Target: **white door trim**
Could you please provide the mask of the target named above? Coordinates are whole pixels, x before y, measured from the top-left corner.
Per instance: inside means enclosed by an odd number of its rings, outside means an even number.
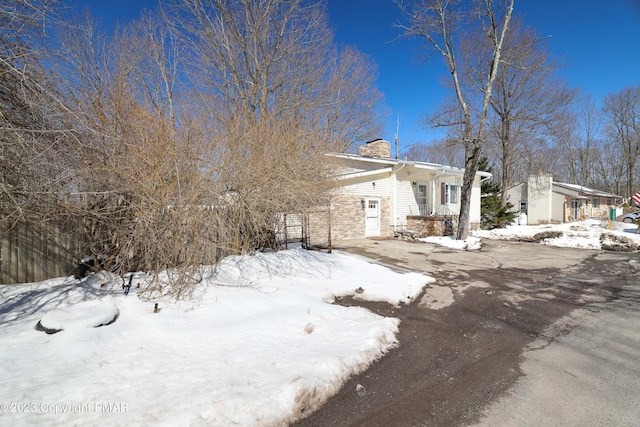
[[[365,198],[365,237],[380,236],[380,198]]]

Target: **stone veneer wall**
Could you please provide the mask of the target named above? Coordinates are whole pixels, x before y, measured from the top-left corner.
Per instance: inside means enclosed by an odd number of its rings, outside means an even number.
[[[455,229],[447,228],[445,224],[445,218],[441,216],[407,216],[407,230],[417,232],[419,237],[455,235],[456,231]],[[469,230],[480,230],[480,224],[476,222],[471,222]]]
[[[407,230],[413,231],[418,233],[418,237],[437,236],[444,236],[446,231],[445,226],[444,217],[438,216],[433,216],[429,217],[423,216],[407,216]]]
[[[380,237],[394,237],[394,231],[391,224],[390,219],[392,217],[391,206],[391,197],[381,197],[380,200],[381,205],[380,214]]]
[[[333,241],[364,238],[366,225],[365,212],[361,201],[370,198],[375,198],[380,200],[380,237],[393,237],[393,232],[389,221],[390,213],[390,198],[385,196],[377,197],[349,194],[342,194],[334,197],[332,201],[331,232],[331,236]]]

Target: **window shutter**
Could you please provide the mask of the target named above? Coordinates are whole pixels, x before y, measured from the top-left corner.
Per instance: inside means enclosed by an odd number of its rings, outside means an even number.
[[[446,191],[445,187],[445,183],[441,183],[441,204],[445,205],[445,191]]]

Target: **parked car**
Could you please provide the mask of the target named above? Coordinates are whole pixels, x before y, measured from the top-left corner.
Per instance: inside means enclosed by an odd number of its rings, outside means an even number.
[[[632,223],[636,220],[640,218],[640,211],[636,211],[638,212],[632,212],[618,216],[615,221],[619,221],[627,223]]]

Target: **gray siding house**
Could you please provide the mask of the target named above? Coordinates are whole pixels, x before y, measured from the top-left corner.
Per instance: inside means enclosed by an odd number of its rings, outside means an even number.
[[[531,175],[526,182],[516,184],[506,189],[507,201],[513,204],[515,209],[527,214],[527,220],[528,224],[558,223],[582,220],[591,218],[602,219],[608,218],[610,208],[617,208],[616,215],[622,212],[617,207],[621,201],[621,196],[574,184],[555,182],[550,174]]]

